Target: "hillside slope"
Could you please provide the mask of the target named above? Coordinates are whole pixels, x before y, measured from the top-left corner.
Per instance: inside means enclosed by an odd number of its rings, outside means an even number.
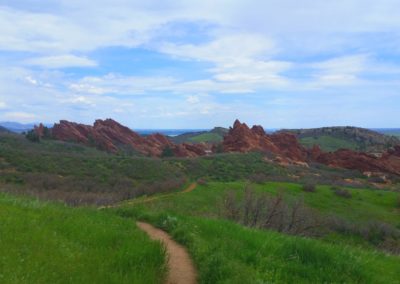
[[[345,127],[328,127],[308,129],[284,129],[279,132],[289,132],[295,134],[302,144],[310,149],[314,144],[320,146],[321,149],[325,151],[335,151],[341,148],[344,148],[358,151],[375,152],[381,152],[395,146],[400,144],[400,140],[393,136],[385,135],[381,133],[367,129],[347,126]]]
[[[0,264],[0,283],[144,283],[161,283],[165,274],[164,268],[165,260],[164,251],[159,243],[150,241],[146,235],[137,229],[132,221],[108,214],[95,209],[85,208],[71,208],[60,204],[40,202],[36,200],[14,197],[10,195],[0,194],[0,249],[1,253]]]
[[[223,137],[227,134],[229,130],[226,128],[220,127],[216,127],[209,131],[191,132],[178,135],[174,137],[170,137],[170,141],[171,140],[175,143],[182,143],[186,142],[199,143],[203,142],[212,143],[221,142],[223,141]]]

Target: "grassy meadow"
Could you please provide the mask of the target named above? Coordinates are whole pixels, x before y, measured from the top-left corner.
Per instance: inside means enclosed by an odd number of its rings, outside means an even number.
[[[399,181],[380,189],[370,184],[367,178],[356,172],[311,164],[309,168],[294,166],[284,167],[271,162],[267,154],[258,153],[238,154],[222,154],[192,159],[174,158],[156,159],[125,152],[114,155],[71,143],[45,140],[39,143],[31,143],[22,136],[11,134],[1,134],[0,142],[0,283],[162,283],[166,274],[166,257],[162,246],[137,229],[134,222],[138,220],[147,221],[169,232],[175,240],[187,247],[198,269],[199,283],[399,283],[400,260],[399,256],[400,202]],[[322,222],[316,234],[305,234],[262,225],[265,220],[251,224],[243,218],[248,209],[256,209],[257,200],[261,200],[259,207],[263,215],[278,202],[285,215],[282,224],[296,212],[291,209],[300,204],[301,219],[315,217]],[[179,192],[192,181],[199,182],[195,190],[185,193]],[[311,183],[316,186],[306,191],[304,185]],[[116,207],[102,207],[113,203]]]
[[[165,256],[164,251],[160,244],[149,240],[146,234],[138,230],[132,220],[105,213],[93,208],[73,208],[60,204],[50,203],[3,194],[0,194],[0,283],[144,283],[160,283],[165,276]]]
[[[222,213],[223,209],[222,205],[227,192],[233,191],[243,196],[246,182],[209,182],[208,184],[200,185],[192,192],[173,195],[160,195],[159,198],[142,204],[137,200],[134,205],[127,202],[116,209],[109,209],[121,216],[146,220],[167,231],[179,242],[187,246],[200,272],[200,283],[379,283],[399,283],[400,258],[377,249],[374,245],[356,236],[331,232],[318,238],[308,238],[283,234],[270,230],[262,230],[258,228],[248,228],[239,223],[227,220]],[[268,194],[274,196],[283,191],[288,201],[301,197],[307,205],[319,212],[324,216],[337,216],[357,225],[366,224],[372,220],[381,221],[398,228],[400,227],[400,211],[397,204],[398,192],[348,188],[352,194],[352,198],[344,198],[335,194],[329,186],[317,186],[316,192],[304,192],[300,184],[274,182],[267,183],[251,185],[256,192]]]

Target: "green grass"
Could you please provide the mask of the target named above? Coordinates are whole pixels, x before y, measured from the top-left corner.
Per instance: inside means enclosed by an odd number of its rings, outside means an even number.
[[[273,232],[246,228],[228,221],[180,215],[168,212],[156,214],[152,211],[137,208],[130,208],[118,209],[117,212],[123,216],[144,219],[167,231],[179,242],[185,245],[192,256],[199,271],[200,283],[398,283],[398,272],[400,268],[400,258],[369,250],[363,250],[359,248],[328,243],[321,241],[285,235]]]
[[[220,134],[214,133],[205,133],[189,138],[190,143],[191,142],[199,143],[202,142],[222,142],[223,138]]]
[[[245,182],[211,182],[206,185],[201,185],[189,193],[172,195],[145,204],[132,206],[127,204],[113,211],[123,216],[144,219],[169,232],[179,242],[188,247],[200,272],[200,283],[400,283],[397,274],[400,268],[400,258],[396,256],[389,256],[381,252],[377,252],[376,248],[356,238],[331,234],[321,239],[309,239],[281,234],[266,230],[250,229],[223,219],[220,209],[226,192],[230,189],[243,194]],[[318,186],[315,193],[304,193],[299,184],[271,182],[254,186],[257,191],[275,194],[280,190],[284,190],[287,200],[303,196],[306,204],[327,215],[336,215],[359,224],[373,220],[384,221],[400,227],[399,211],[395,205],[399,193],[365,189],[349,189],[354,196],[349,200],[335,195],[329,186]]]
[[[88,208],[70,208],[60,204],[46,203],[30,199],[18,198],[0,193],[0,283],[149,283],[160,283],[165,274],[164,251],[160,244],[149,240],[145,234],[137,229],[132,220],[127,219]]]
[[[325,135],[314,138],[316,137],[308,137],[302,138],[300,139],[300,143],[306,147],[310,148],[314,145],[319,145],[322,150],[325,151],[335,151],[341,148],[343,148],[355,150],[359,149],[359,145],[355,142],[344,139],[334,137],[330,136],[323,136]]]
[[[271,194],[275,194],[279,191],[283,191],[287,199],[293,199],[299,197],[303,197],[306,204],[311,207],[317,209],[322,213],[326,215],[336,215],[355,222],[361,222],[373,220],[383,221],[400,227],[400,211],[397,207],[397,200],[399,193],[391,191],[348,188],[354,197],[347,199],[335,195],[330,186],[317,186],[316,192],[312,193],[307,193],[302,191],[302,185],[298,184],[278,182],[270,182],[263,184],[255,184],[251,185],[259,192],[267,192]],[[147,205],[150,209],[156,211],[165,210],[179,214],[188,214],[200,216],[218,216],[218,211],[225,195],[228,190],[234,190],[240,192],[244,192],[246,182],[231,182],[227,183],[217,182],[211,182],[207,185],[199,186],[191,193],[175,195],[171,197],[155,201]]]

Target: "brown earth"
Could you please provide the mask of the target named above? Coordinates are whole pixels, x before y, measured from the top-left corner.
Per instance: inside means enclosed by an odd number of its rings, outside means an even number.
[[[197,273],[193,263],[190,257],[185,248],[177,243],[165,232],[152,226],[151,224],[140,222],[136,222],[137,226],[148,234],[151,239],[159,241],[165,246],[168,257],[168,274],[166,282],[168,284],[193,284],[197,283]]]

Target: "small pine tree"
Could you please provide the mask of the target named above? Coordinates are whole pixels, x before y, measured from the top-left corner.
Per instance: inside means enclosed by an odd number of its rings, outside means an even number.
[[[29,130],[25,136],[26,138],[32,142],[40,142],[40,138],[34,130],[30,130],[30,132]]]
[[[166,146],[163,150],[161,156],[162,157],[173,157],[174,155],[174,153],[172,149],[168,146]]]

